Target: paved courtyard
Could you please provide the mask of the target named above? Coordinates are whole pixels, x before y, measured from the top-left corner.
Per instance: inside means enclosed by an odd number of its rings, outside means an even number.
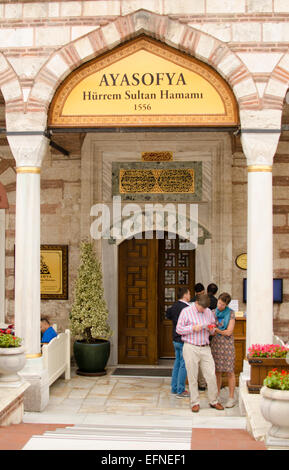
[[[23,425],[11,426],[8,430],[11,434],[15,446],[19,440],[18,447],[30,450],[45,449],[76,449],[83,450],[92,449],[97,450],[152,449],[156,450],[199,449],[265,449],[264,443],[256,442],[246,431],[246,419],[240,416],[238,404],[238,390],[236,390],[236,407],[219,411],[209,407],[206,392],[200,392],[200,413],[193,414],[190,408],[189,399],[178,399],[170,393],[170,378],[134,377],[123,377],[111,375],[114,369],[109,367],[107,376],[93,378],[80,376],[73,369],[70,381],[59,379],[51,386],[49,404],[42,413],[25,412]],[[221,401],[225,403],[229,389],[225,388],[221,392]],[[231,438],[224,440],[224,429]]]
[[[59,378],[50,388],[50,402],[43,412],[24,412],[23,424],[0,427],[0,450],[21,450],[164,450],[217,449],[221,450],[228,449],[242,450],[246,449],[265,450],[264,442],[257,442],[246,430],[246,418],[241,416],[238,404],[238,389],[236,389],[236,407],[219,411],[209,407],[206,392],[200,392],[200,413],[192,413],[188,398],[178,399],[170,393],[170,378],[153,377],[135,377],[113,376],[114,367],[109,367],[107,376],[97,377],[78,376],[73,368],[70,381]],[[221,402],[226,403],[228,390],[225,386],[221,391]]]
[[[207,417],[219,423],[234,422],[245,424],[245,418],[241,418],[238,406],[238,390],[236,390],[236,401],[237,405],[233,408],[222,411],[218,411],[209,407],[207,399],[206,392],[200,392],[200,412],[193,416],[188,398],[178,399],[170,393],[170,378],[146,377],[124,377],[111,375],[114,369],[109,367],[107,376],[97,377],[89,377],[79,376],[72,369],[71,380],[66,381],[60,377],[50,388],[50,397],[49,404],[42,413],[25,412],[24,422],[61,422],[94,424],[100,422],[102,414],[108,417],[125,415],[127,420],[131,416],[134,423],[136,416],[149,423],[154,416],[159,419],[188,421],[192,424],[192,420],[205,421]],[[228,395],[228,389],[224,387],[221,391],[221,402],[225,403]],[[70,418],[67,422],[63,420]]]

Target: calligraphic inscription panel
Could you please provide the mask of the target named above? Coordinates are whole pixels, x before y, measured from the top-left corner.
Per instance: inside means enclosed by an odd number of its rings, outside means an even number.
[[[145,161],[169,161],[173,160],[173,152],[167,151],[160,151],[158,152],[143,152],[142,155],[142,160]]]
[[[183,202],[196,201],[202,200],[202,162],[135,162],[131,163],[123,162],[112,162],[112,196],[120,195],[123,200],[156,201],[176,201],[177,194],[181,197]]]
[[[119,177],[120,183],[120,187],[119,189],[120,193],[190,193],[194,193],[194,169],[163,169],[155,170],[157,169],[147,170],[122,170],[121,168]]]

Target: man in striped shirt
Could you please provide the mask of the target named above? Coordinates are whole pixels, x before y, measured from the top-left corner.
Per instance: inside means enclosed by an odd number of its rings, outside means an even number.
[[[210,406],[218,410],[224,410],[223,406],[218,401],[218,392],[215,371],[215,365],[209,344],[209,340],[210,330],[209,325],[215,324],[215,319],[212,311],[208,308],[210,304],[210,298],[206,295],[199,295],[194,303],[181,311],[176,328],[176,332],[181,335],[184,343],[183,350],[183,355],[186,366],[190,391],[191,406],[193,412],[198,412],[200,408],[199,404],[198,381],[198,376],[199,364],[207,383],[208,391],[208,397]],[[211,329],[211,332],[215,331]]]

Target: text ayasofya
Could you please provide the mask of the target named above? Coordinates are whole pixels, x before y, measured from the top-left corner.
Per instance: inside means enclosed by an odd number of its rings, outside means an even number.
[[[99,86],[137,86],[141,83],[146,86],[155,85],[186,85],[186,82],[183,73],[178,73],[160,72],[152,73],[148,72],[143,74],[137,72],[130,74],[123,74],[115,73],[103,74],[99,83]]]

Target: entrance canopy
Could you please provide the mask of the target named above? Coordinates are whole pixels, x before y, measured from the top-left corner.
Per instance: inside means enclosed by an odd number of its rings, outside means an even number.
[[[109,127],[172,126],[235,126],[239,122],[236,100],[229,86],[218,73],[204,63],[152,39],[143,36],[119,47],[85,64],[68,76],[58,89],[50,106],[48,125],[52,127]]]

